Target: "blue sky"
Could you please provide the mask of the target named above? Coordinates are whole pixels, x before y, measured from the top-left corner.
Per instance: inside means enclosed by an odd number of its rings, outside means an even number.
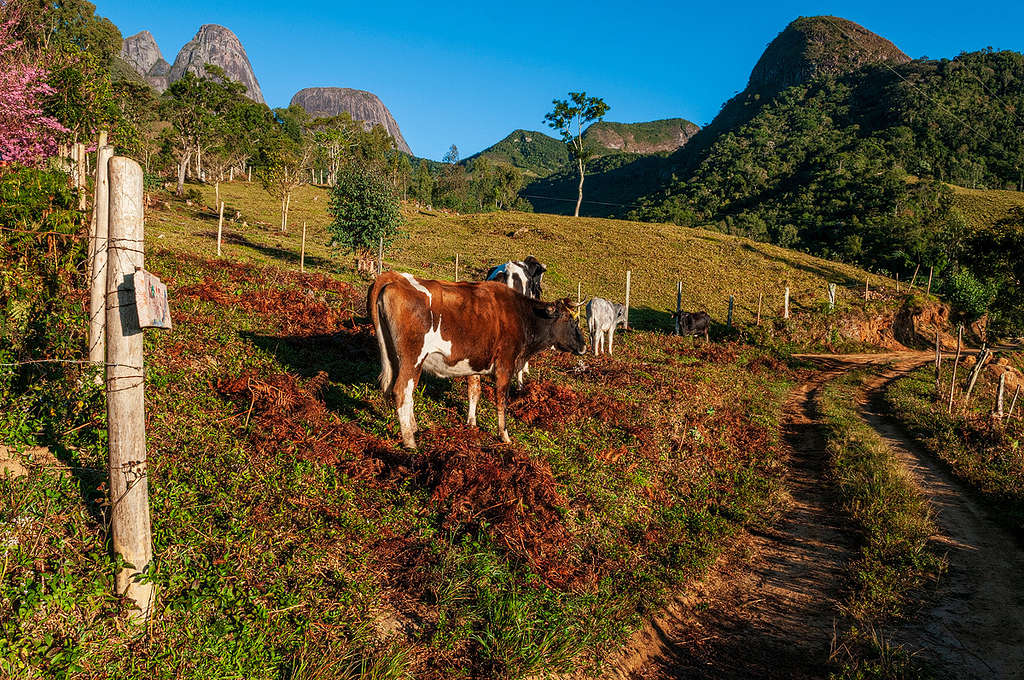
[[[681,116],[703,125],[712,119],[724,101],[745,87],[749,72],[766,45],[795,17],[828,14],[846,17],[887,38],[912,57],[948,57],[989,46],[1024,51],[1024,2],[774,2],[692,3],[670,2],[513,3],[309,2],[179,0],[172,3],[141,3],[136,0],[97,0],[97,13],[112,19],[125,36],[147,29],[154,35],[165,58],[170,62],[204,22],[220,24],[232,29],[242,41],[269,105],[286,107],[293,93],[306,86],[341,86],[374,91],[390,109],[415,154],[439,160],[453,142],[465,157],[486,147],[518,128],[541,130],[552,99],[580,89],[604,98],[612,107],[606,119],[625,123]]]

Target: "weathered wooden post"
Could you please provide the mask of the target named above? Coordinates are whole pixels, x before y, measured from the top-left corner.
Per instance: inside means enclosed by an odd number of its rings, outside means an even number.
[[[676,313],[674,319],[675,335],[679,336],[681,331],[680,326],[681,305],[682,287],[682,281],[677,281],[677,296]]]
[[[734,295],[730,295],[729,300],[728,306],[727,323],[727,327],[731,329],[733,325],[734,298]]]
[[[763,292],[759,292],[757,313],[756,318],[756,325],[758,326],[760,325],[762,308],[763,296]]]
[[[896,289],[898,295],[900,292],[900,285],[899,272],[896,272],[895,276],[896,284]]]
[[[219,214],[217,238],[217,256],[221,258],[222,252],[222,240],[223,222],[224,202],[219,202]]]
[[[251,183],[252,179],[252,165],[248,166],[248,179],[247,181]]]
[[[790,290],[788,286],[785,288],[784,299],[784,310],[783,319],[789,319],[790,315]]]
[[[221,203],[219,195],[219,182],[215,182],[215,205],[220,205]]]
[[[107,247],[109,216],[109,194],[108,163],[113,154],[113,147],[105,145],[99,148],[97,154],[97,166],[94,197],[94,222],[90,241],[90,248],[92,255],[90,270],[89,355],[89,361],[101,366],[105,360],[106,283]],[[97,385],[102,383],[102,375],[96,374]]]
[[[455,274],[454,281],[457,282],[459,281],[459,266],[460,254],[456,252],[455,263]]]
[[[229,182],[233,181],[233,176],[234,168],[233,164],[229,169]]]
[[[828,291],[829,312],[834,311],[835,306],[836,292],[836,287],[837,287],[835,283],[828,283]]]
[[[942,359],[941,354],[940,336],[938,328],[936,329],[935,336],[935,355],[934,364],[936,400],[937,402],[940,397],[940,383],[941,363]]]
[[[958,325],[957,350],[954,362],[949,395],[948,407],[947,412],[951,415],[953,406],[956,382],[958,365],[961,357],[962,345],[963,325]]]
[[[300,259],[300,272],[304,272],[304,259],[306,236],[306,223],[304,220],[303,226],[301,242]]]
[[[582,282],[578,280],[577,297],[577,304],[580,304],[582,301],[582,296],[581,298],[582,290]]]
[[[920,268],[920,264],[918,263],[916,267],[910,284],[909,289],[913,289],[915,285],[917,276]]]
[[[970,399],[977,380],[982,371],[984,365],[990,357],[992,353],[990,349],[983,349],[970,375],[968,387],[965,394],[963,408],[965,412],[969,407]]]
[[[864,299],[868,301],[869,293],[869,276],[867,276],[865,280]]]
[[[377,268],[378,272],[378,276],[383,273],[383,236],[381,236],[379,242],[378,261]]]
[[[630,302],[631,280],[631,270],[627,270],[626,275],[625,304],[625,317],[623,325],[625,329],[629,329],[629,310]]]
[[[929,266],[929,274],[927,288],[926,295],[930,295],[931,290],[932,286],[933,274],[933,266]]]
[[[1007,419],[1012,418],[1018,398],[1022,387],[1018,384],[1014,393],[1011,403],[1010,408],[1007,415]]]
[[[995,414],[1001,421],[1004,416],[1004,395],[1005,389],[1006,371],[1003,371],[1000,375],[998,384],[995,407]]]
[[[79,197],[79,210],[84,211],[87,206],[87,198],[85,194],[86,180],[86,152],[84,143],[76,143],[75,147],[76,151],[76,172],[77,174],[76,181]]]
[[[106,386],[108,426],[111,523],[114,552],[123,558],[125,565],[116,575],[116,592],[127,596],[138,610],[132,617],[133,622],[142,623],[149,617],[154,597],[154,586],[139,579],[152,561],[152,553],[146,454],[143,337],[136,306],[133,278],[136,269],[143,267],[144,222],[142,169],[135,161],[121,156],[109,159],[109,252],[107,265],[106,329],[107,335]]]

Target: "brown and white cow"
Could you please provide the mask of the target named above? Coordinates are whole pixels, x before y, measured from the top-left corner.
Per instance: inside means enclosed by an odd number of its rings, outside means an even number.
[[[458,283],[418,279],[407,273],[387,272],[376,279],[368,294],[367,307],[375,328],[381,359],[380,385],[383,392],[392,395],[396,404],[404,446],[415,449],[415,434],[418,430],[413,411],[413,395],[423,370],[439,377],[469,376],[469,402],[467,424],[476,426],[476,407],[481,391],[481,375],[493,375],[495,379],[499,434],[504,442],[510,442],[505,423],[505,404],[509,382],[531,356],[549,348],[580,354],[585,353],[586,343],[573,312],[576,306],[567,300],[543,302],[529,298],[498,282]]]

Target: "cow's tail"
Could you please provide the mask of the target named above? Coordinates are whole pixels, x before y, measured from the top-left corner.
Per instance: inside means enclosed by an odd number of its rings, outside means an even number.
[[[381,363],[381,370],[378,380],[381,391],[385,394],[389,393],[393,386],[396,375],[396,369],[397,353],[394,346],[394,337],[384,304],[384,293],[388,285],[392,283],[393,273],[389,272],[378,277],[374,282],[367,295],[367,312],[371,319],[373,324],[378,343]]]

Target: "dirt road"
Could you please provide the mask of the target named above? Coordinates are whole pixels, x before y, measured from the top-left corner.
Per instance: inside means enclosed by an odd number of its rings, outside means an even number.
[[[1024,678],[1024,557],[1014,539],[992,523],[956,484],[881,413],[879,394],[887,381],[931,360],[931,353],[906,353],[824,356],[814,357],[824,370],[791,393],[785,412],[784,433],[790,452],[784,484],[790,496],[783,513],[767,532],[746,535],[736,550],[720,559],[710,575],[669,606],[662,616],[634,639],[612,675],[640,680],[680,678],[817,678],[827,676],[826,664],[847,583],[847,566],[857,547],[857,537],[846,528],[848,521],[836,508],[823,475],[825,448],[814,400],[823,383],[852,368],[892,363],[893,368],[871,381],[861,409],[866,421],[889,441],[935,509],[939,545],[949,549],[949,572],[921,615],[891,634],[893,639],[957,678]]]

